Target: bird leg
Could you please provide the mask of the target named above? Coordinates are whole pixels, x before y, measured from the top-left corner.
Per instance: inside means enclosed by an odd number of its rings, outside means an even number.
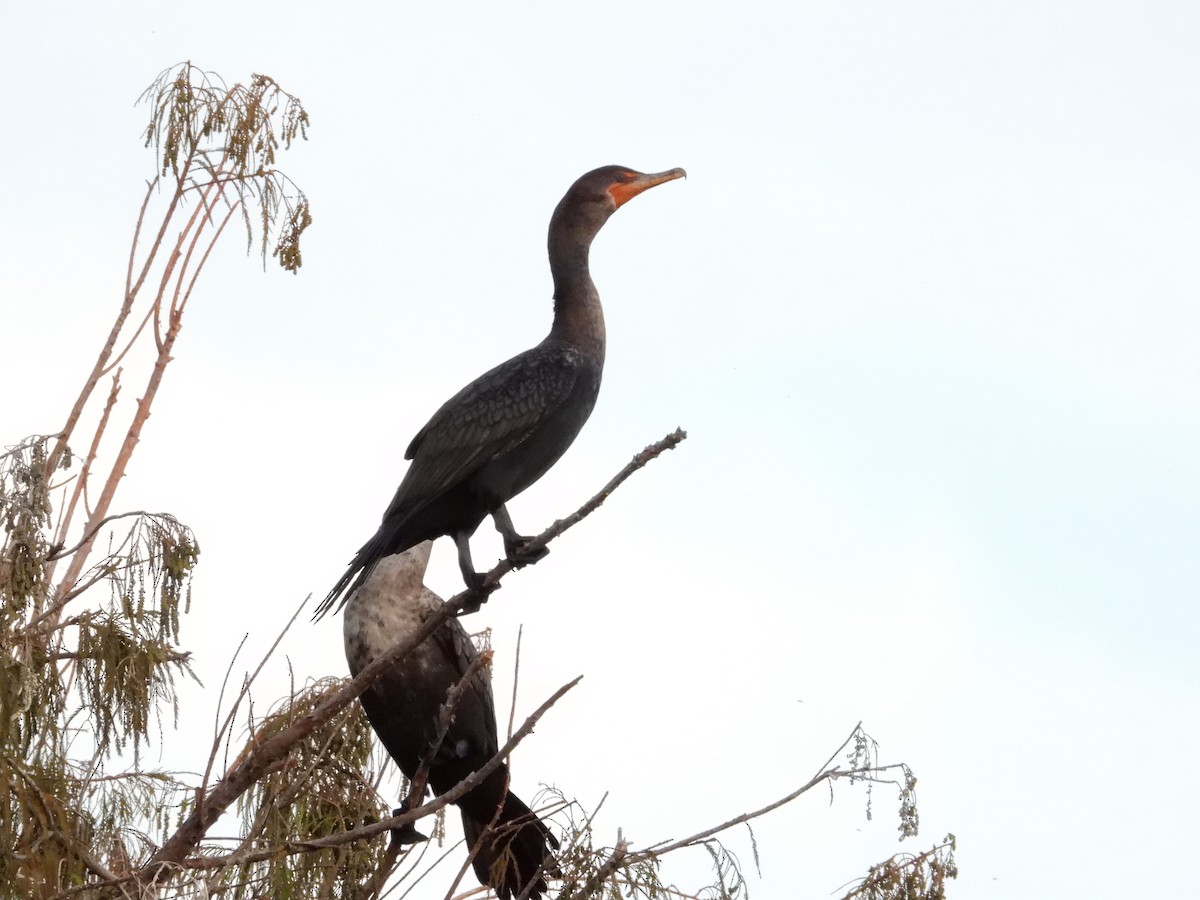
[[[474,570],[469,541],[469,533],[460,532],[453,535],[457,550],[459,565],[467,588],[475,592],[475,598],[470,601],[460,610],[459,615],[467,615],[478,611],[487,599],[489,594],[500,585],[495,585],[489,589],[482,587],[485,575]]]
[[[441,720],[442,728],[423,756],[416,772],[410,781],[408,793],[401,802],[400,806],[393,811],[393,817],[418,809],[427,791],[429,774],[431,765],[440,758],[454,757],[454,751],[442,745],[449,723],[446,719],[447,713],[442,713]],[[427,836],[417,830],[413,822],[390,830],[392,843],[398,846],[403,846],[428,840]]]
[[[501,504],[492,514],[495,525],[497,529],[503,537],[506,554],[516,569],[539,561],[549,553],[549,549],[544,547],[532,552],[523,549],[533,539],[517,533],[505,505]]]

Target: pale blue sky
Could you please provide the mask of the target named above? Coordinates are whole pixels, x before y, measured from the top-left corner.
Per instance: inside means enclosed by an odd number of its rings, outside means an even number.
[[[578,505],[635,451],[680,424],[691,433],[684,446],[640,475],[534,568],[518,574],[471,625],[495,628],[498,696],[507,696],[516,625],[525,623],[520,702],[528,709],[577,673],[587,677],[520,752],[513,770],[523,794],[545,780],[591,803],[611,791],[600,826],[644,843],[682,835],[785,794],[807,779],[857,721],[920,776],[921,837],[897,846],[889,797],[878,791],[870,824],[854,791],[808,798],[756,826],[764,873],[749,883],[755,898],[824,897],[886,855],[960,836],[958,898],[1158,895],[1186,881],[1198,836],[1193,813],[1200,786],[1188,760],[1199,739],[1200,277],[1200,7],[1190,3],[591,3],[274,5],[214,3],[202,11],[161,4],[9,4],[0,14],[0,197],[0,296],[6,340],[0,440],[58,426],[119,299],[132,222],[152,160],[138,140],[145,113],[131,104],[159,70],[186,57],[232,81],[265,71],[306,102],[312,139],[282,162],[314,203],[302,274],[262,273],[232,238],[207,273],[119,505],[170,509],[195,526],[204,549],[188,643],[210,688],[219,683],[236,634],[248,629],[259,647],[307,593],[323,594],[373,527],[402,475],[406,442],[445,397],[484,369],[542,338],[551,313],[544,233],[552,207],[576,175],[603,163],[690,172],[624,207],[596,240],[592,269],[606,306],[610,346],[601,400],[585,432],[553,472],[510,506],[518,528],[533,532]],[[339,621],[294,633],[285,648],[299,676],[344,672]],[[458,588],[452,550],[438,547],[430,584],[445,594]],[[197,695],[186,729],[210,730],[212,693]],[[500,552],[488,526],[474,542],[480,565]],[[164,752],[188,769],[191,734]],[[749,841],[737,834],[730,844],[752,870]],[[701,865],[666,870],[685,887]]]

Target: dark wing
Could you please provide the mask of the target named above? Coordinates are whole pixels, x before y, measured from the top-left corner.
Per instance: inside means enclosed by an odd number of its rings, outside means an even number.
[[[458,740],[465,739],[470,742],[469,755],[476,758],[474,765],[480,765],[497,752],[499,748],[490,671],[485,663],[474,673],[460,700],[459,712],[447,736],[447,742],[452,744]],[[441,648],[446,659],[452,661],[456,674],[454,685],[465,675],[479,653],[470,637],[457,619],[450,619],[434,633],[432,638]],[[453,686],[447,684],[447,691]],[[444,753],[450,748],[442,748]]]
[[[492,696],[492,675],[486,664],[478,668],[463,695],[463,702],[481,709],[487,739],[479,747],[489,759],[500,748],[496,726],[496,702]],[[462,678],[480,653],[458,619],[448,619],[444,625],[433,634],[433,639],[442,645],[443,651],[449,659],[454,659],[458,674],[456,682]]]
[[[414,461],[383,517],[384,526],[402,520],[437,496],[463,482],[484,465],[523,443],[543,421],[569,398],[579,378],[579,366],[572,352],[563,348],[542,344],[513,358],[484,374],[447,401],[413,439],[404,457]]]
[[[413,439],[404,455],[413,462],[384,514],[378,532],[357,552],[349,567],[315,611],[314,620],[322,618],[344,593],[361,583],[361,578],[380,558],[403,549],[406,521],[440,496],[460,484],[493,459],[512,450],[529,438],[543,421],[567,401],[581,379],[581,364],[573,350],[544,342],[485,373],[445,403]]]
[[[436,737],[442,710],[450,691],[458,685],[479,653],[458,620],[450,619],[408,656],[401,659],[360,696],[361,703],[378,737],[402,771],[411,778]],[[489,669],[481,667],[473,674],[459,696],[449,728],[434,758],[430,772],[431,784],[439,794],[491,758],[499,747]],[[352,675],[357,675],[373,657],[348,655]],[[402,639],[405,633],[399,632],[389,638]]]

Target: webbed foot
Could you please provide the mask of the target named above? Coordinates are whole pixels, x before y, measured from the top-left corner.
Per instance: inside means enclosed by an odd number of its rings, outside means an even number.
[[[468,572],[464,570],[463,574],[467,589],[473,592],[464,605],[456,615],[460,616],[469,615],[479,611],[482,605],[486,603],[491,594],[500,588],[501,584],[495,584],[489,587],[484,586],[486,574],[473,571]]]
[[[541,547],[534,550],[525,549],[534,538],[525,536],[516,536],[516,540],[510,541],[505,539],[505,550],[509,561],[518,569],[543,559],[550,552],[548,547]]]
[[[549,549],[544,547],[535,550],[524,549],[532,542],[533,537],[517,534],[505,505],[500,505],[493,513],[493,518],[497,528],[503,538],[506,555],[513,568],[520,568],[526,565],[534,563],[548,555]]]
[[[427,841],[428,837],[417,830],[411,822],[400,827],[391,829],[391,840],[398,845],[403,846]],[[403,806],[393,810],[393,817],[411,811]]]

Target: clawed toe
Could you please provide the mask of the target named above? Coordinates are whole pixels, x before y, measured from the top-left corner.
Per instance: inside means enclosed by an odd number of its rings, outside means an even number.
[[[544,558],[549,553],[549,549],[545,546],[535,549],[526,549],[533,539],[528,537],[522,537],[517,541],[505,541],[506,555],[515,568],[521,568],[526,565],[534,563]]]
[[[485,573],[472,572],[470,577],[465,579],[467,588],[474,593],[467,600],[457,614],[458,616],[469,615],[479,611],[482,605],[486,603],[491,593],[498,589],[502,585],[496,584],[489,587],[484,587]]]

